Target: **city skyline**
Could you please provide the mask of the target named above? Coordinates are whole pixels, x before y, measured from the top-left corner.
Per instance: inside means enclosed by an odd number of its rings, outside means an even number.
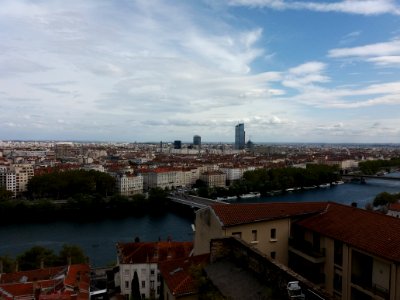
[[[131,141],[190,141],[195,133],[208,142],[234,142],[233,127],[239,123],[245,123],[249,138],[254,142],[289,143],[398,143],[400,139],[400,80],[398,73],[400,66],[400,7],[397,0],[349,1],[228,0],[178,1],[91,1],[46,1],[3,0],[0,12],[0,140]]]

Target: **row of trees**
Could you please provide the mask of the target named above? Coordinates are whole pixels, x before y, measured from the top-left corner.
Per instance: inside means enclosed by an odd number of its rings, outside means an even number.
[[[326,183],[330,183],[341,179],[337,167],[324,165],[309,164],[306,168],[307,169],[297,168],[256,169],[258,170],[245,172],[242,179],[237,181],[227,188],[223,188],[219,187],[211,189],[207,189],[201,182],[197,182],[196,185],[199,196],[215,198],[215,197],[238,196],[252,192],[259,192],[263,195],[267,195],[269,192],[276,191],[283,191],[289,188],[300,188],[318,185]]]
[[[71,170],[69,171],[57,172],[35,176],[28,182],[27,193],[28,198],[33,199],[47,198],[56,199],[65,199],[79,195],[95,195],[99,197],[106,197],[115,193],[115,179],[108,174],[101,172],[92,170],[88,171],[82,170]]]
[[[87,258],[85,254],[81,248],[77,246],[73,245],[69,245],[65,244],[57,255],[53,250],[40,246],[35,246],[19,255],[15,258],[7,256],[0,256],[0,260],[3,266],[3,272],[7,273],[10,272],[14,272],[18,268],[19,271],[23,271],[27,270],[38,269],[42,267],[48,267],[61,266],[69,264],[69,263],[74,264],[84,263],[87,262]]]
[[[400,158],[393,158],[389,160],[377,160],[361,162],[359,164],[359,168],[362,173],[366,175],[373,175],[379,172],[379,171],[387,169],[388,170],[391,168],[396,167],[400,167]]]
[[[0,202],[0,224],[14,222],[20,223],[33,221],[46,222],[63,219],[68,220],[84,221],[91,219],[96,219],[133,216],[140,216],[146,214],[162,214],[166,212],[168,203],[167,198],[167,192],[159,188],[149,190],[148,197],[142,194],[135,195],[131,197],[127,197],[119,195],[115,195],[106,198],[95,195],[80,194],[69,198],[63,203],[57,203],[48,199],[44,199],[33,201],[27,201],[13,200]]]

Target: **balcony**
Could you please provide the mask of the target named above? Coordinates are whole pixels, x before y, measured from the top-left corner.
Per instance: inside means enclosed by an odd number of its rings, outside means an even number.
[[[359,290],[364,292],[366,291],[372,294],[377,295],[385,299],[389,299],[390,292],[388,289],[377,284],[372,283],[371,281],[366,279],[365,277],[359,276],[352,274],[351,281],[352,285],[358,289]]]
[[[289,241],[289,251],[290,251],[299,256],[314,264],[324,263],[325,261],[325,249],[323,248],[318,251],[312,247],[312,244],[306,241],[292,238],[290,238]]]

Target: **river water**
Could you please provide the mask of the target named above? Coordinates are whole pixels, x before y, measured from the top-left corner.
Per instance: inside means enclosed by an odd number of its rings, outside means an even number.
[[[58,222],[35,224],[20,224],[0,225],[0,255],[7,255],[14,257],[35,245],[45,246],[58,252],[65,243],[79,245],[89,257],[91,265],[97,267],[116,263],[116,243],[133,241],[137,236],[142,241],[153,241],[171,239],[177,241],[190,241],[194,238],[191,227],[192,219],[172,213],[168,213],[163,216],[154,217],[150,216],[125,218],[121,219],[109,219],[101,221],[87,222]],[[348,183],[328,188],[320,188],[311,190],[287,193],[282,195],[264,198],[241,199],[240,202],[266,202],[289,201],[333,201],[345,204],[356,202],[359,207],[365,207],[366,203],[371,202],[378,193],[383,192],[396,193],[400,192],[400,181],[390,181],[367,179],[366,184],[354,183]],[[400,177],[400,173],[393,173],[389,175]]]

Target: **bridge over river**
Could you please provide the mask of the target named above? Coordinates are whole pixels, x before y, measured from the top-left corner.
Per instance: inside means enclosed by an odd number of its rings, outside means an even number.
[[[207,207],[216,204],[224,204],[228,205],[229,203],[218,200],[214,200],[212,199],[206,198],[180,193],[171,193],[168,197],[171,201],[177,203],[189,206],[193,208],[199,209]]]

